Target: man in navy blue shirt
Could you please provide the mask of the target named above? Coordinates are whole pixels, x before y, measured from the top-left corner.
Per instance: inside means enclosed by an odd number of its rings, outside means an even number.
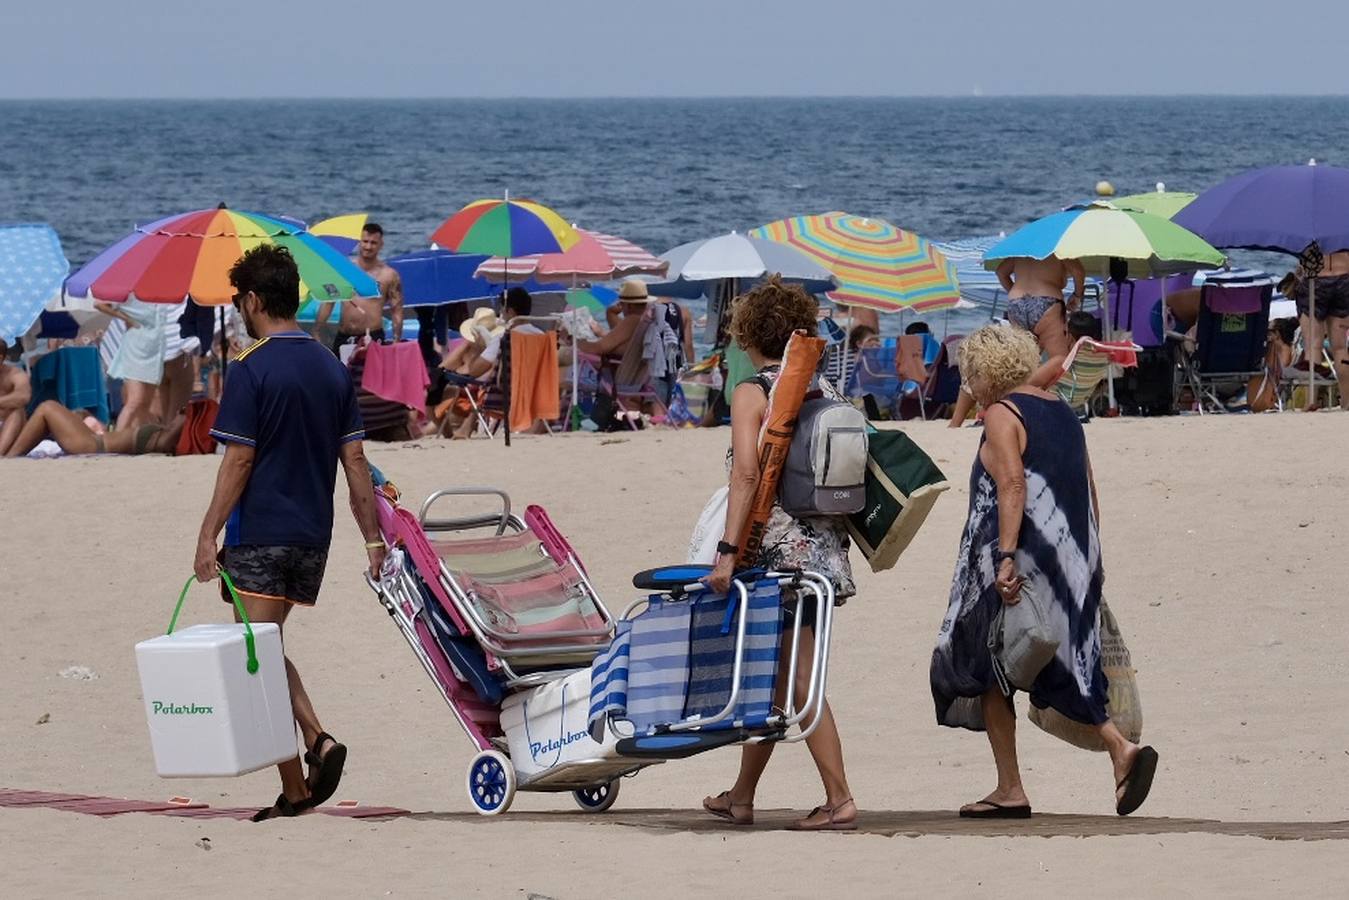
[[[351,510],[365,539],[370,572],[377,577],[386,549],[379,530],[370,475],[362,447],[363,429],[351,376],[333,354],[302,331],[295,320],[300,300],[300,273],[286,248],[264,244],[245,253],[228,273],[248,335],[257,341],[231,363],[212,435],[226,447],[210,505],[202,523],[194,566],[199,581],[211,580],[221,569],[231,576],[250,621],[283,624],[292,607],[315,605],[323,577],[333,526],[333,496],[339,459],[349,488]],[[283,789],[274,806],[260,811],[253,819],[298,815],[332,797],[341,775],[347,750],[322,729],[295,667],[285,660],[293,710],[303,736],[309,770],[307,779],[298,756],[279,765]],[[224,527],[224,547],[217,553],[216,540]]]

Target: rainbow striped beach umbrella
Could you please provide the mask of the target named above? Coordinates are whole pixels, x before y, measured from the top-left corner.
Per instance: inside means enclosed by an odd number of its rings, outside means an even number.
[[[461,253],[477,253],[506,258],[526,256],[532,254],[566,252],[581,239],[575,229],[552,209],[528,200],[511,200],[508,196],[502,199],[484,199],[471,202],[441,224],[431,236],[433,246]]]
[[[363,230],[369,218],[368,213],[361,212],[331,217],[312,224],[308,229],[310,233],[318,237],[338,251],[348,256],[354,254],[360,241]]]
[[[884,311],[910,309],[921,312],[939,310],[955,306],[960,298],[955,268],[930,241],[877,218],[867,218],[832,211],[824,214],[786,218],[754,229],[750,234],[794,247],[814,257],[836,277],[839,286],[826,294],[836,302]]]
[[[136,228],[134,232],[104,251],[67,280],[65,290],[68,296],[118,303],[133,297],[149,303],[180,303],[188,296],[199,305],[222,306],[231,302],[234,291],[228,280],[228,270],[245,251],[265,243],[288,248],[301,272],[301,300],[342,301],[358,297],[380,296],[376,282],[336,250],[305,230],[302,223],[255,213],[232,210],[222,207],[171,216]]]

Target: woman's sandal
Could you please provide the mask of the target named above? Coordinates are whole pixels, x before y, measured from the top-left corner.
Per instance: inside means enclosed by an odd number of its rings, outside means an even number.
[[[262,822],[273,818],[290,817],[295,817],[313,808],[316,804],[310,798],[294,803],[286,798],[284,793],[279,795],[273,806],[262,809],[249,818],[251,822]]]
[[[832,807],[828,806],[818,806],[807,816],[788,825],[788,830],[797,831],[852,831],[857,829],[856,812],[856,804],[850,796]],[[854,813],[852,818],[844,820],[837,819],[837,813],[849,805],[853,805]],[[822,821],[816,822],[810,821],[822,813],[827,814],[827,818]]]
[[[703,800],[702,805],[705,811],[712,815],[730,822],[738,826],[750,826],[754,824],[753,804],[731,802],[729,791],[724,791],[715,797],[708,797]],[[737,808],[749,810],[747,815],[739,815],[735,812]],[[725,800],[726,806],[722,807],[713,806],[713,802]]]
[[[312,806],[317,806],[330,799],[335,794],[342,775],[347,749],[343,744],[339,743],[328,733],[322,731],[316,738],[311,749],[305,753],[304,760],[310,766],[307,781],[311,795],[307,802]],[[332,742],[332,747],[320,757],[318,750],[326,742]]]

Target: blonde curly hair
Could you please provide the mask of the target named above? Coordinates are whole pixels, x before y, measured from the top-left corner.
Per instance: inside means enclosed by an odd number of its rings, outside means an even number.
[[[1013,390],[1024,385],[1040,363],[1040,350],[1034,338],[1029,332],[1004,325],[988,325],[965,338],[959,346],[957,357],[962,379],[970,388],[977,400],[986,405],[1000,400]]]

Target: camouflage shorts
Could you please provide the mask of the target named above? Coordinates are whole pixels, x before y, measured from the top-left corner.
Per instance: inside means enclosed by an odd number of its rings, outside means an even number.
[[[240,594],[277,600],[308,606],[315,605],[325,571],[328,549],[324,547],[240,545],[223,547],[219,555],[219,564],[230,576]],[[227,602],[232,602],[222,581],[222,598]]]

